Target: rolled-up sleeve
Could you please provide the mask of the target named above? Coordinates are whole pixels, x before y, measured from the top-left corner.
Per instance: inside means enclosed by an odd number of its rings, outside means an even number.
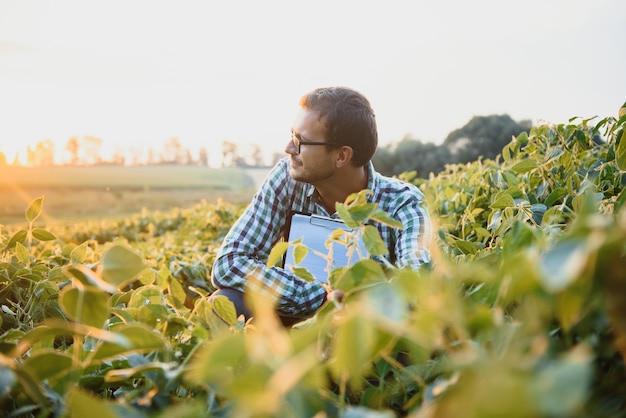
[[[418,268],[430,264],[430,252],[429,248],[432,234],[432,228],[428,210],[424,205],[423,200],[416,198],[412,198],[398,208],[394,217],[402,223],[402,228],[396,230],[396,240],[395,248],[396,258],[395,263],[398,268],[406,267]]]

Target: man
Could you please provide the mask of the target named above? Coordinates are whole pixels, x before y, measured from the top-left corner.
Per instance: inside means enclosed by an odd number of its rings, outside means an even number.
[[[312,316],[328,297],[326,291],[320,283],[303,281],[286,269],[276,267],[266,268],[266,262],[273,246],[283,237],[290,212],[297,211],[339,218],[334,208],[337,202],[342,203],[351,194],[367,188],[373,192],[367,199],[404,224],[401,229],[375,224],[389,250],[388,261],[399,267],[409,266],[418,267],[429,262],[430,258],[425,242],[430,230],[430,224],[422,193],[413,185],[382,176],[375,171],[370,161],[376,150],[378,138],[375,116],[368,100],[358,92],[344,87],[317,88],[300,99],[300,113],[295,121],[285,151],[288,155],[274,167],[243,214],[232,227],[217,253],[211,280],[218,291],[213,295],[224,295],[234,303],[238,315],[243,314],[248,318],[250,314],[243,302],[243,291],[248,289],[275,296],[277,313],[286,325]],[[247,280],[254,276],[261,280]]]

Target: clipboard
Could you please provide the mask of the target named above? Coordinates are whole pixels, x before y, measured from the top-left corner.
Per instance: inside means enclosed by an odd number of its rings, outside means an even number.
[[[291,246],[287,249],[283,261],[283,268],[296,267],[305,267],[319,282],[328,283],[328,274],[325,270],[328,266],[328,256],[329,250],[325,244],[332,232],[339,228],[349,232],[353,231],[341,220],[319,215],[296,212],[292,212],[286,237],[286,241],[290,242],[300,239],[309,250],[301,263],[296,266],[293,253],[295,249]],[[332,242],[332,260],[331,269],[339,267],[348,267],[354,264],[362,258],[369,257],[361,238],[357,244],[359,249],[353,251],[352,258],[348,257],[350,249],[341,243],[337,242]],[[320,252],[322,255],[314,253]]]

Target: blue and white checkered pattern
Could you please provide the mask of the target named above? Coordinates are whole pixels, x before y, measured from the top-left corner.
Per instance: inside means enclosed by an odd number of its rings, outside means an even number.
[[[218,288],[231,288],[242,291],[248,286],[261,293],[276,296],[278,313],[293,316],[311,316],[325,300],[326,291],[319,282],[306,282],[293,275],[290,271],[277,267],[266,268],[266,263],[272,247],[283,238],[290,210],[327,216],[338,217],[337,213],[328,214],[311,184],[294,181],[289,174],[289,158],[285,157],[274,167],[242,215],[231,228],[216,256],[212,274],[212,283]],[[427,245],[431,230],[428,212],[424,205],[424,196],[416,186],[396,179],[383,176],[376,172],[370,161],[368,168],[368,189],[374,192],[368,196],[368,202],[376,202],[378,207],[403,224],[401,229],[374,222],[389,250],[388,261],[399,267],[411,266],[416,268],[431,261]],[[252,276],[260,280],[249,280]]]

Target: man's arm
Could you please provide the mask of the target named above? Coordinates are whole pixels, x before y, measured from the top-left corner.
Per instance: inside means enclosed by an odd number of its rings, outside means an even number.
[[[396,244],[396,266],[400,268],[408,266],[416,269],[421,267],[430,263],[430,257],[429,244],[431,239],[432,229],[430,217],[428,212],[421,198],[413,198],[398,208],[395,218],[402,222],[403,227],[397,231]]]
[[[325,300],[326,290],[317,282],[306,282],[293,275],[290,271],[276,267],[267,268],[266,263],[271,249],[280,240],[289,210],[290,195],[294,192],[294,183],[290,178],[284,160],[275,167],[242,215],[231,228],[216,256],[212,272],[212,283],[218,288],[232,288],[243,292],[252,290],[267,295],[271,295],[277,299],[277,309],[280,313],[295,316],[311,316]]]

